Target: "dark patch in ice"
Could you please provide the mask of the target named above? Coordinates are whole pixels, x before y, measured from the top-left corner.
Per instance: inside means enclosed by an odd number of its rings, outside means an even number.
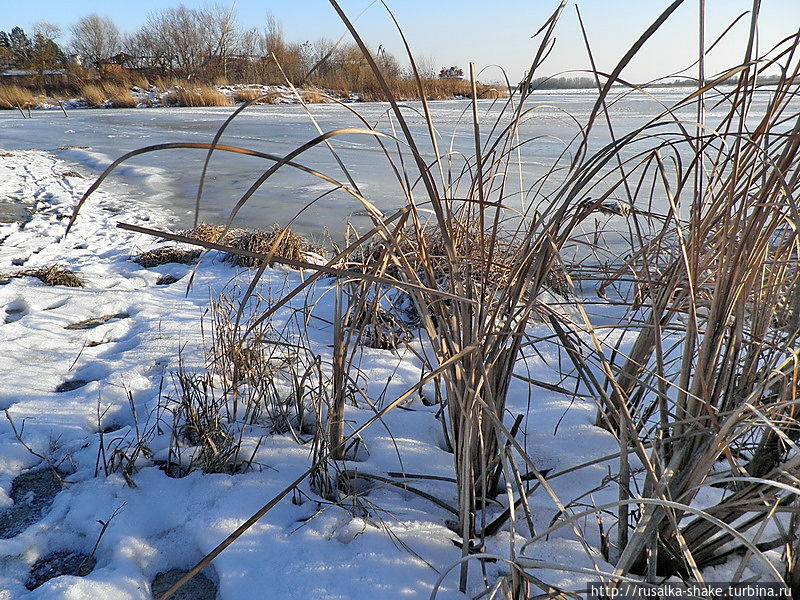
[[[25,586],[29,590],[33,590],[54,578],[65,575],[84,577],[92,572],[96,564],[96,560],[93,556],[72,552],[56,552],[35,562]]]
[[[369,451],[362,439],[357,438],[345,447],[344,454],[344,460],[355,462],[365,462],[369,457]]]
[[[199,573],[183,586],[176,594],[172,596],[172,600],[215,600],[217,596],[217,589],[215,584],[207,577],[201,573]],[[174,585],[186,572],[180,570],[174,569],[166,572],[158,573],[155,577],[152,583],[152,592],[154,597],[158,598]]]
[[[10,496],[14,503],[11,507],[0,514],[0,538],[7,539],[15,536],[40,519],[51,506],[55,497],[62,489],[61,481],[56,473],[49,468],[26,472],[16,477],[13,481]]]
[[[84,179],[84,176],[76,171],[71,170],[61,173],[61,178],[66,178],[71,177]]]
[[[83,330],[95,328],[111,320],[127,318],[131,315],[127,313],[123,312],[89,319],[65,326],[65,329],[70,330]]]

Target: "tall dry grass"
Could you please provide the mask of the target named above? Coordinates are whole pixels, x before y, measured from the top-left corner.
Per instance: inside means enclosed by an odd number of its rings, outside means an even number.
[[[700,53],[698,89],[631,131],[616,132],[610,110],[612,84],[624,84],[619,75],[682,3],[674,0],[606,75],[595,69],[598,94],[591,113],[542,181],[524,182],[520,161],[521,127],[532,112],[527,84],[499,104],[496,120],[482,123],[475,71],[470,72],[472,152],[459,163],[441,145],[426,101],[421,108],[428,131],[415,135],[377,61],[336,1],[330,0],[363,53],[380,93],[390,102],[399,140],[367,126],[324,132],[282,157],[217,144],[229,118],[212,144],[168,145],[247,154],[271,161],[231,212],[230,223],[247,200],[281,168],[294,168],[328,181],[362,204],[374,224],[323,265],[275,257],[276,240],[268,251],[249,252],[219,239],[198,245],[317,271],[267,309],[245,330],[258,326],[325,274],[349,281],[337,288],[332,389],[325,439],[308,471],[255,513],[161,598],[168,598],[329,459],[342,456],[346,443],[430,381],[436,388],[452,447],[462,556],[460,586],[467,589],[469,562],[487,558],[511,563],[510,574],[490,585],[507,589],[510,598],[553,591],[534,574],[538,568],[575,572],[574,565],[542,565],[525,553],[530,546],[556,532],[577,542],[594,565],[598,562],[585,530],[590,519],[597,523],[596,544],[614,570],[578,569],[577,573],[614,582],[634,576],[653,583],[665,576],[701,581],[705,569],[725,562],[734,565],[734,580],[755,564],[770,577],[797,587],[797,546],[784,516],[796,512],[798,495],[797,340],[800,321],[798,210],[800,136],[798,38],[787,38],[766,57],[755,54],[759,3],[752,11],[748,54],[720,76],[705,77],[703,48]],[[532,458],[517,438],[519,423],[509,421],[505,404],[512,379],[534,319],[547,320],[560,356],[573,365],[561,374],[577,378],[580,397],[598,403],[597,423],[615,435],[619,448],[608,484],[615,487],[618,500],[594,506],[586,490],[575,491],[581,504],[560,497]],[[433,354],[426,379],[388,403],[350,436],[341,431],[342,399],[353,360],[352,345],[366,321],[390,296],[410,304]],[[579,228],[600,211],[627,218],[627,259],[587,266],[582,275],[601,280],[610,302],[573,300],[572,314],[543,305],[540,296],[557,274],[570,287],[562,251],[580,241],[594,253],[606,252],[600,231],[588,243]],[[355,184],[351,172],[329,144],[345,182],[300,163],[307,151],[343,134],[374,137],[405,201],[401,210],[383,215]],[[476,553],[502,527],[520,536],[527,520],[526,544],[509,557]],[[533,532],[528,481],[548,496],[557,514],[547,531]],[[551,49],[563,2],[543,26],[527,78],[533,78]],[[591,314],[598,304],[610,311],[625,308],[615,341],[594,324]],[[692,504],[702,489],[724,490],[720,502],[701,509]],[[191,238],[125,224],[125,228],[191,244]],[[766,69],[782,71],[778,85],[764,89],[757,84]],[[723,107],[720,123],[706,123],[706,104]],[[599,129],[610,140],[598,146],[592,136]],[[666,214],[654,217],[652,206],[662,200]],[[130,156],[166,147],[149,147],[123,157],[106,172]],[[421,77],[414,77],[420,96],[427,97]],[[784,565],[776,564],[774,550],[779,547]]]
[[[232,104],[222,92],[209,87],[179,87],[166,95],[165,99],[166,103],[174,106],[199,107],[229,106]]]
[[[473,93],[471,82],[467,80],[457,79],[425,79],[418,81],[413,78],[398,78],[386,82],[388,88],[395,99],[401,101],[418,100],[421,96],[428,100],[451,100],[456,97],[471,98]],[[508,96],[508,90],[502,86],[496,87],[477,83],[475,90],[478,99],[490,99]],[[358,91],[360,98],[365,101],[387,101],[387,95],[380,86],[376,84],[371,86],[366,86]]]
[[[647,468],[645,495],[689,506],[705,486],[724,485],[733,493],[688,522],[686,509],[655,504],[630,514],[620,512],[618,572],[680,573],[699,578],[702,568],[751,551],[733,532],[721,531],[709,515],[743,532],[754,532],[772,518],[776,509],[792,502],[795,493],[779,487],[796,485],[797,458],[791,455],[797,436],[796,371],[798,260],[798,206],[796,199],[800,186],[800,122],[796,105],[799,64],[791,58],[798,39],[784,43],[784,77],[773,87],[759,91],[756,85],[770,61],[751,63],[756,56],[745,56],[741,67],[725,76],[737,83],[732,90],[718,91],[709,85],[683,103],[694,102],[701,123],[705,101],[725,107],[721,122],[682,133],[679,143],[685,151],[654,147],[652,166],[671,204],[665,229],[670,234],[645,247],[628,267],[634,274],[643,299],[631,308],[633,327],[638,333],[630,352],[610,360],[597,350],[608,368],[606,389],[610,392],[598,420],[629,444]],[[692,161],[671,169],[667,157],[656,153],[692,156]],[[764,99],[766,110],[756,110],[754,100]],[[650,442],[653,448],[646,452],[635,440]],[[630,168],[625,177],[638,177],[637,169]]]
[[[107,99],[107,95],[100,86],[90,84],[82,87],[80,91],[80,95],[88,105],[95,108],[103,105]]]
[[[233,98],[235,102],[239,103],[250,102],[258,100],[263,94],[262,90],[250,89],[236,89],[233,94]]]
[[[108,99],[110,106],[114,108],[135,108],[138,104],[129,87],[124,85],[108,84],[103,84],[103,90]]]
[[[26,89],[18,86],[14,86],[0,85],[0,109],[4,109],[8,110],[21,108],[26,108],[34,104],[34,97],[32,93]]]

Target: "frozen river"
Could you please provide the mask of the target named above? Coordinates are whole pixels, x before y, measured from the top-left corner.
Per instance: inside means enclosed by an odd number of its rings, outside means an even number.
[[[96,177],[105,165],[122,154],[147,145],[174,142],[208,142],[234,108],[155,108],[147,109],[71,109],[68,119],[58,110],[33,111],[32,119],[23,119],[18,112],[0,111],[0,150],[33,149],[56,152],[76,165],[76,170],[88,177]],[[146,197],[157,207],[172,210],[182,223],[191,224],[197,185],[205,153],[202,149],[163,151],[135,158],[108,183],[123,193]],[[573,119],[585,123],[596,96],[589,91],[559,91],[533,95],[529,105],[536,108],[522,127],[521,139],[531,140],[521,146],[521,165],[528,187],[551,166],[578,128]],[[226,131],[220,143],[253,149],[282,156],[318,134],[305,109],[300,105],[254,106],[242,113]],[[262,187],[241,212],[235,223],[241,226],[266,226],[291,220],[302,207],[332,188],[329,184],[293,169],[283,168]],[[402,192],[381,150],[373,137],[350,134],[331,140],[364,195],[379,208],[389,211],[403,204]],[[239,197],[271,163],[255,158],[217,152],[212,159],[201,211],[201,221],[224,222]],[[293,227],[308,234],[326,231],[338,239],[348,220],[363,224],[362,207],[350,196],[338,191],[325,195],[295,219]],[[468,100],[430,102],[433,117],[441,137],[439,150],[473,155],[474,141]],[[617,135],[645,122],[661,110],[657,102],[637,92],[610,107]],[[315,105],[308,107],[322,131],[345,127],[364,127],[346,108],[336,105]],[[346,181],[329,150],[319,146],[296,160],[340,181]],[[363,103],[348,105],[381,131],[392,134],[392,124],[387,117],[388,103]],[[409,103],[406,114],[429,159],[433,157],[418,103]],[[489,129],[503,102],[480,101],[483,130]],[[607,128],[602,118],[595,127],[594,148],[609,140]],[[658,92],[658,100],[669,105],[685,95],[683,91]],[[406,161],[412,183],[417,174],[407,152]],[[418,185],[418,197],[425,193]],[[691,119],[692,109],[684,114]]]

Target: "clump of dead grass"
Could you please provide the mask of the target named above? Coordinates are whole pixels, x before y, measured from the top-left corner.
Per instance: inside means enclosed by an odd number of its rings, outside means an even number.
[[[254,100],[263,95],[263,94],[260,90],[252,89],[238,89],[233,92],[233,98],[235,102],[239,103],[248,102]],[[266,102],[263,100],[258,103]]]
[[[80,91],[80,95],[88,105],[95,108],[103,105],[107,98],[105,92],[97,85],[90,84],[82,87]]]
[[[201,252],[199,249],[184,249],[171,246],[167,246],[144,252],[134,257],[132,261],[146,268],[151,268],[171,263],[190,264],[194,262],[199,256]]]
[[[110,105],[115,108],[135,108],[138,103],[128,87],[121,85],[107,85],[103,87],[108,99]]]
[[[276,224],[270,229],[254,230],[242,229],[233,229],[226,231],[226,227],[202,224],[197,227],[185,232],[184,235],[206,242],[230,245],[232,248],[294,261],[306,261],[310,254],[323,255],[324,251],[320,248],[311,244],[308,240],[289,229],[280,226]],[[260,264],[260,259],[249,256],[244,256],[233,252],[228,254],[228,260],[237,266],[244,267],[252,267]]]
[[[0,109],[10,109],[25,108],[33,105],[34,101],[33,95],[27,90],[18,86],[10,86],[0,85]]]
[[[235,237],[240,230],[238,229],[230,229],[226,231],[226,227],[219,225],[214,225],[202,223],[191,229],[181,233],[184,235],[196,239],[203,242],[223,244],[227,243]]]
[[[10,277],[35,277],[48,286],[83,287],[83,281],[70,270],[65,267],[58,265],[53,265],[46,267],[42,267],[20,271]]]
[[[390,245],[383,241],[375,240],[359,248],[352,254],[348,263],[348,270],[360,273],[365,273],[383,263],[390,265],[390,254],[399,253],[408,267],[414,270],[422,280],[433,279],[427,283],[445,287],[452,270],[447,251],[447,244],[451,244],[457,250],[461,265],[469,265],[476,276],[484,269],[484,247],[474,221],[465,220],[454,226],[447,242],[438,226],[430,225],[419,228],[408,227],[396,244]],[[506,231],[497,231],[493,241],[493,257],[488,267],[489,275],[482,285],[492,291],[502,290],[507,284],[515,261],[522,250],[524,241]],[[555,261],[550,266],[543,282],[543,287],[562,296],[569,296],[568,269],[559,261]],[[387,272],[391,273],[396,269],[389,267]]]
[[[174,374],[175,395],[167,399],[171,402],[165,407],[173,416],[173,435],[170,445],[170,458],[166,466],[166,473],[173,477],[182,477],[199,467],[204,473],[225,473],[234,474],[246,469],[239,458],[241,447],[241,431],[237,432],[236,424],[226,416],[225,403],[227,398],[215,388],[212,375],[206,372],[194,372],[181,366]]]
[[[236,248],[255,253],[267,255],[271,254],[278,257],[296,261],[302,261],[310,247],[306,239],[287,229],[284,229],[276,225],[270,230],[240,231],[231,244]],[[257,266],[260,261],[253,257],[231,254],[229,259],[238,266],[250,267]]]
[[[388,82],[389,87],[395,99],[405,101],[419,99],[421,86],[426,100],[451,100],[458,97],[465,98],[471,98],[472,92],[470,81],[461,79],[425,79],[418,82],[412,78],[401,78]],[[358,91],[361,101],[386,101],[387,99],[384,91],[376,84],[368,85]],[[507,90],[477,83],[476,88],[477,99],[493,99],[507,96]]]
[[[199,107],[230,106],[231,104],[226,95],[219,91],[209,87],[196,87],[192,88],[180,87],[168,93],[165,99],[166,103],[174,106]]]
[[[301,92],[302,96],[304,102],[308,104],[324,103],[327,102],[327,99],[323,93],[316,91],[307,91]]]

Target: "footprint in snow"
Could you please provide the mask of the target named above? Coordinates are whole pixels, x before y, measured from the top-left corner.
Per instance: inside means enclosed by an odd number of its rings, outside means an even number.
[[[60,299],[62,300],[58,300],[54,303],[47,306],[42,309],[46,311],[55,310],[61,308],[67,304],[67,300],[65,299]]]
[[[52,504],[56,495],[63,489],[60,477],[51,468],[46,468],[20,474],[12,481],[11,498],[14,503],[11,507],[0,513],[0,539],[6,539],[14,537],[42,518]]]
[[[156,285],[170,285],[179,281],[179,279],[169,274],[167,274],[162,276],[156,281]]]
[[[5,320],[6,324],[15,322],[22,318],[29,313],[30,307],[24,299],[20,298],[7,304],[4,309],[6,315]]]
[[[113,320],[122,319],[130,317],[130,313],[122,312],[121,313],[111,314],[85,320],[65,326],[64,328],[68,330],[83,330],[92,329]]]
[[[72,380],[68,380],[63,382],[56,387],[54,391],[57,393],[64,393],[76,390],[86,385],[91,381],[82,379],[74,379]]]
[[[173,600],[215,600],[217,596],[217,587],[209,578],[202,573],[200,573],[195,576],[172,597]],[[174,569],[166,572],[158,573],[155,577],[152,583],[152,593],[155,598],[158,598],[174,585],[186,572]]]
[[[36,561],[32,567],[30,574],[25,586],[29,590],[34,590],[50,580],[63,575],[84,577],[92,572],[97,562],[93,556],[75,552],[56,552]]]

